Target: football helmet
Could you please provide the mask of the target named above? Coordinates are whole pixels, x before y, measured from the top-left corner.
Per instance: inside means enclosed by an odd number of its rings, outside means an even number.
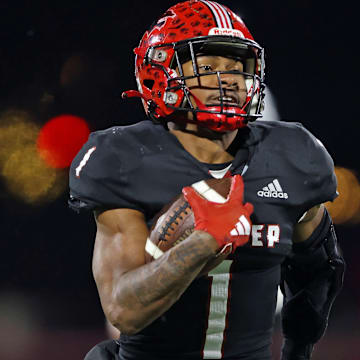
[[[138,91],[131,90],[123,93],[123,97],[141,97],[146,114],[154,121],[159,122],[176,121],[193,122],[210,129],[221,132],[229,131],[246,126],[247,122],[254,120],[261,116],[264,94],[264,50],[254,39],[240,17],[226,7],[214,1],[196,0],[189,0],[175,5],[168,9],[151,27],[143,36],[138,47],[134,49],[135,55],[135,74],[138,87]],[[217,77],[218,104],[204,104],[195,96],[186,84],[186,80],[193,78],[198,78],[209,75]],[[244,71],[233,70],[225,71],[199,71],[197,60],[198,54],[205,55],[214,55],[233,58],[242,62]],[[224,74],[242,75],[245,80],[247,94],[245,102],[241,104],[230,103],[224,99],[224,91],[221,78]],[[184,76],[182,64],[191,60],[193,67],[193,76]],[[192,120],[188,115],[189,111],[193,113]]]

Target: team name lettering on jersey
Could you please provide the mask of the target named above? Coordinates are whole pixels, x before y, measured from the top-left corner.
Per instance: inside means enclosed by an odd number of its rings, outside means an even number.
[[[269,248],[274,248],[276,243],[279,243],[280,239],[280,226],[277,224],[260,224],[256,225],[252,225],[251,238],[251,247],[263,247],[265,246]]]

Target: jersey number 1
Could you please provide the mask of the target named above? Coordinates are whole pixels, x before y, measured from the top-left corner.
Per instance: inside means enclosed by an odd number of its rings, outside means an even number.
[[[83,158],[78,166],[75,170],[76,176],[78,178],[80,177],[80,173],[90,158],[90,157],[92,154],[96,149],[95,145],[94,147],[90,148],[85,154]]]
[[[208,323],[205,340],[203,351],[203,359],[222,359],[222,348],[224,337],[224,332],[226,328],[226,321],[228,305],[230,278],[230,268],[233,260],[225,260],[219,264],[219,265],[209,272],[208,276],[212,278],[210,301],[208,319]]]

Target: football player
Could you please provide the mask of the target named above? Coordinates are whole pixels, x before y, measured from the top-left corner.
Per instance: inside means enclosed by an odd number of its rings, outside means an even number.
[[[331,218],[322,204],[336,197],[336,181],[332,160],[323,145],[299,123],[261,121],[264,93],[264,50],[254,39],[240,17],[226,7],[214,1],[189,0],[172,6],[145,33],[136,50],[135,73],[139,91],[125,91],[124,97],[140,97],[149,120],[130,126],[118,126],[93,133],[73,162],[70,171],[70,206],[76,210],[94,210],[97,227],[93,258],[93,272],[106,318],[122,333],[118,341],[109,340],[96,346],[86,355],[86,360],[99,359],[143,360],[172,359],[220,359],[269,360],[277,292],[280,283],[285,296],[282,318],[284,341],[282,352],[282,360],[310,359],[314,344],[324,335],[331,306],[342,285],[344,262],[339,251]],[[156,214],[182,191],[193,210],[195,217],[195,230],[189,237],[150,263],[145,263],[145,249],[150,227]],[[231,190],[226,203],[216,204],[200,196],[192,185],[212,177],[219,178],[232,176]],[[205,263],[220,255],[225,259],[205,276],[198,276]]]

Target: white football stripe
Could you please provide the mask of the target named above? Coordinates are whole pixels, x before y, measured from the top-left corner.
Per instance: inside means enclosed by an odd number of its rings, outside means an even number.
[[[213,189],[208,186],[206,182],[202,180],[202,181],[192,184],[192,187],[201,195],[207,200],[212,202],[219,203],[225,203],[227,200]]]
[[[274,184],[277,191],[281,192],[283,191],[281,186],[278,180],[279,179],[274,179],[273,181],[273,185]]]
[[[224,203],[228,200],[226,199],[214,190],[215,189],[210,188],[207,192],[202,195],[208,200],[217,203]]]
[[[198,193],[202,195],[204,193],[209,190],[210,187],[208,185],[204,180],[202,180],[196,183],[192,184],[192,186]]]
[[[264,192],[265,191],[269,191],[269,189],[266,185],[265,187],[263,187]]]
[[[241,215],[240,219],[239,219],[243,226],[244,226],[245,230],[245,235],[250,235],[250,233],[251,229],[250,224],[247,219],[244,215]]]
[[[145,249],[145,251],[155,259],[157,259],[165,253],[158,247],[148,238],[146,242]]]

